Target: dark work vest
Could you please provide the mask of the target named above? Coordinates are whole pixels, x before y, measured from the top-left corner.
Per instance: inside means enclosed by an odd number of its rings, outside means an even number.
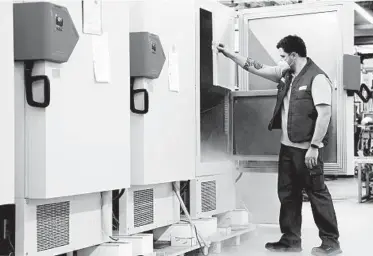
[[[313,80],[317,75],[322,74],[327,75],[309,58],[307,58],[307,63],[300,73],[294,80],[292,86],[289,107],[287,129],[289,140],[294,143],[311,142],[314,132],[316,121],[318,114],[313,102],[312,93],[312,84]],[[274,110],[272,119],[269,124],[268,128],[271,132],[272,129],[281,129],[281,111],[284,99],[289,90],[292,79],[292,73],[288,71],[285,74],[278,85],[277,100]],[[328,142],[328,131],[322,142],[326,146]],[[307,88],[304,90],[299,90],[300,87]]]

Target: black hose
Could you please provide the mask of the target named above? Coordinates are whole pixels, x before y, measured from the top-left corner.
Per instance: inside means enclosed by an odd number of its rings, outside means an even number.
[[[120,199],[123,195],[125,191],[125,189],[122,189],[118,195],[114,198],[111,200],[115,201]]]

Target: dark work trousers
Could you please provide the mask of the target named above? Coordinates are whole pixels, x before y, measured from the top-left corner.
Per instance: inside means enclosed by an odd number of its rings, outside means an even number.
[[[281,203],[280,215],[279,219],[281,231],[283,235],[281,241],[290,245],[300,245],[301,241],[302,207],[302,189],[304,188],[309,197],[312,209],[314,220],[319,230],[319,235],[323,244],[334,246],[339,246],[338,238],[339,234],[336,216],[331,196],[327,187],[324,182],[323,163],[323,149],[319,149],[319,154],[318,165],[311,170],[305,165],[305,157],[307,150],[281,145],[279,160],[278,191],[278,195]]]

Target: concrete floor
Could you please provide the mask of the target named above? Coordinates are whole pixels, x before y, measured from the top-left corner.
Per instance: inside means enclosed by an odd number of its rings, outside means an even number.
[[[371,232],[373,232],[373,202],[369,202],[361,204],[357,204],[357,184],[355,179],[350,178],[348,179],[341,179],[327,182],[330,191],[334,199],[340,231],[340,239],[342,250],[344,251],[343,256],[349,256],[372,255],[372,252],[369,252],[372,242]],[[258,224],[257,230],[250,235],[247,240],[243,241],[241,245],[237,247],[225,247],[221,256],[232,256],[251,255],[255,256],[266,255],[278,255],[278,253],[267,252],[264,248],[265,243],[269,241],[277,241],[281,235],[277,224]],[[320,245],[321,241],[318,237],[318,231],[313,221],[311,209],[309,203],[304,203],[303,212],[303,224],[302,228],[303,248],[303,253],[280,253],[280,255],[310,255],[312,247]]]

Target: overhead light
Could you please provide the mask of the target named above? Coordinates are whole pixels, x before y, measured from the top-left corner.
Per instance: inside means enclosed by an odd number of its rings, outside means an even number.
[[[373,16],[366,10],[358,4],[355,3],[355,11],[365,19],[372,24],[373,24]]]

